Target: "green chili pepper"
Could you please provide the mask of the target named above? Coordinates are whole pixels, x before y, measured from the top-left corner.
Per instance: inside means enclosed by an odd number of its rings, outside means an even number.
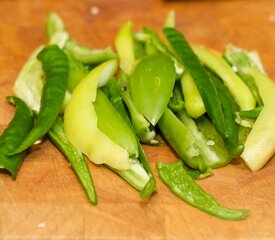
[[[171,164],[161,163],[157,163],[156,167],[162,180],[169,188],[173,192],[180,198],[185,201],[189,204],[199,209],[216,217],[227,220],[238,220],[246,218],[250,212],[247,210],[237,210],[231,209],[224,207],[217,202],[214,198],[203,190],[187,173],[183,166],[181,161]]]
[[[248,87],[234,72],[224,59],[216,53],[209,50],[205,48],[196,46],[192,46],[193,51],[197,54],[198,57],[201,62],[215,73],[222,79],[224,84],[228,89],[230,93],[236,102],[240,107],[241,110],[250,110],[254,108],[256,104],[255,98]]]
[[[224,139],[225,145],[229,153],[234,157],[240,156],[244,148],[244,144],[239,144],[238,137],[239,129],[238,125],[235,120],[235,113],[239,108],[225,86],[219,78],[215,75],[210,72],[209,71],[210,76],[212,79],[218,91],[219,96],[221,101],[221,104],[223,112],[225,125],[227,133],[227,135]]]
[[[134,104],[139,112],[143,114],[146,118],[152,125],[156,125],[159,119],[166,108],[170,98],[173,88],[175,81],[176,74],[175,69],[173,63],[170,58],[162,54],[158,53],[142,58],[137,64],[129,80],[129,91]]]
[[[33,125],[33,115],[31,111],[24,102],[20,99],[16,97],[7,97],[8,101],[16,105],[16,112],[13,118],[9,124],[0,137],[0,168],[4,168],[8,170],[12,176],[13,179],[15,180],[20,167],[23,161],[26,151],[24,151],[12,156],[7,156],[8,153],[15,150],[29,132]]]
[[[46,75],[46,81],[44,86],[42,95],[41,100],[41,107],[37,117],[35,125],[19,146],[13,151],[9,154],[15,154],[19,153],[23,151],[29,147],[37,140],[45,135],[51,127],[55,121],[62,107],[65,94],[67,86],[68,70],[68,60],[65,54],[55,45],[49,45],[42,50],[38,55],[38,59],[42,62],[44,71]]]
[[[90,202],[95,205],[97,204],[97,198],[95,189],[91,175],[87,164],[85,158],[80,151],[79,151],[75,148],[73,146],[69,141],[65,135],[63,122],[61,117],[57,117],[56,121],[48,132],[48,135],[53,143],[61,150],[68,160],[84,189]]]
[[[199,61],[198,57],[197,57],[188,43],[185,39],[183,35],[174,28],[164,28],[163,32],[181,60],[193,78],[200,93],[204,103],[206,110],[212,121],[217,130],[221,136],[226,137],[227,135],[220,99],[217,92],[216,88],[208,74]]]
[[[116,80],[112,79],[108,81],[107,85],[107,89],[108,97],[113,105],[116,109],[121,117],[126,121],[131,128],[134,134],[135,130],[131,122],[127,113],[121,97],[120,95],[120,91]],[[143,189],[141,191],[141,197],[143,198],[151,196],[156,190],[156,181],[153,173],[149,164],[145,153],[137,137],[136,137],[139,153],[139,159],[142,165],[150,177],[149,181],[147,183]]]

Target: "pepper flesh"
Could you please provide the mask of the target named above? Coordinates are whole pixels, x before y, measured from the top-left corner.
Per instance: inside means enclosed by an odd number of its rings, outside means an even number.
[[[16,154],[25,150],[33,144],[37,140],[44,136],[52,126],[60,112],[62,108],[66,90],[67,86],[68,71],[69,67],[68,64],[68,60],[65,54],[55,45],[49,45],[43,49],[38,55],[38,59],[42,61],[43,68],[45,72],[46,76],[46,80],[45,84],[43,88],[41,100],[41,107],[37,117],[35,125],[29,133],[15,151],[14,151],[9,154]]]
[[[254,108],[256,104],[255,98],[254,97],[250,90],[244,82],[235,74],[231,68],[221,56],[219,56],[215,53],[210,51],[205,48],[196,46],[192,46],[193,51],[196,53],[200,61],[214,72],[223,80],[224,84],[229,90],[234,99],[239,106],[241,110],[250,110]]]
[[[90,72],[76,87],[73,92],[70,100],[65,109],[64,116],[64,126],[66,135],[71,143],[92,161],[97,164],[105,163],[111,167],[118,169],[129,169],[130,165],[127,151],[123,148],[114,142],[98,129],[97,124],[97,117],[92,103],[96,100],[97,87],[105,85],[107,81],[111,78],[117,69],[118,63],[116,59],[105,62],[99,65]]]
[[[129,91],[134,104],[139,112],[143,114],[146,118],[152,125],[156,125],[156,124],[167,106],[174,86],[175,80],[176,75],[174,66],[172,61],[168,57],[163,54],[157,53],[143,58],[138,62],[129,80]]]
[[[9,124],[0,137],[0,169],[4,168],[8,170],[12,176],[12,179],[16,180],[16,176],[23,161],[26,151],[24,151],[12,156],[7,156],[8,153],[15,150],[29,132],[33,125],[33,115],[31,111],[25,103],[20,99],[16,97],[7,97],[8,101],[16,105],[16,112],[13,118]]]
[[[214,198],[203,190],[187,173],[183,166],[181,161],[169,164],[163,163],[157,163],[156,167],[159,173],[161,179],[169,188],[173,192],[180,198],[188,203],[193,206],[199,209],[216,217],[227,220],[239,220],[247,217],[250,212],[247,210],[239,210],[231,209],[224,207],[217,202]]]
[[[255,68],[249,67],[244,70],[245,73],[250,74],[254,78],[264,105],[264,106],[254,124],[245,142],[245,147],[243,152],[241,156],[247,166],[254,172],[260,170],[268,161],[274,154],[275,150],[275,136],[274,132],[275,120],[275,104],[274,100],[275,90],[275,86],[274,82],[265,75]]]
[[[93,205],[97,205],[97,198],[95,189],[91,175],[85,158],[80,151],[79,151],[75,148],[73,146],[68,140],[65,134],[64,129],[64,125],[61,117],[58,117],[48,133],[48,135],[53,143],[61,150],[68,160],[73,169],[82,185],[87,195],[88,199]]]

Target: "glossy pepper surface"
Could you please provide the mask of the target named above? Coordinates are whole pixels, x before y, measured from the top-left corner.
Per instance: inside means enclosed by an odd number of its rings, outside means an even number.
[[[38,55],[38,59],[42,62],[44,73],[45,71],[46,79],[42,93],[40,110],[37,117],[35,125],[29,133],[15,151],[11,152],[11,154],[15,154],[21,152],[25,150],[29,147],[37,140],[44,136],[52,126],[60,112],[63,105],[64,98],[67,87],[68,70],[69,68],[68,64],[68,60],[65,54],[55,45],[49,45],[43,49]]]
[[[15,150],[29,132],[33,125],[33,115],[31,111],[24,102],[20,99],[16,97],[8,97],[8,100],[16,106],[16,112],[13,118],[9,124],[0,137],[0,168],[3,168],[9,171],[13,179],[15,179],[18,171],[21,165],[26,152],[26,151],[21,152],[12,156],[8,156],[7,154]]]

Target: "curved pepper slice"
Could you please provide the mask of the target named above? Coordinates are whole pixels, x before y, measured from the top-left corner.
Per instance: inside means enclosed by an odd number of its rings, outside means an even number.
[[[14,150],[22,141],[31,129],[33,125],[33,115],[31,111],[28,107],[20,98],[14,97],[7,97],[8,101],[16,106],[16,112],[13,118],[9,124],[0,137],[0,169],[3,168],[9,171],[12,176],[12,178],[14,181],[25,156],[26,151],[17,154],[12,156],[6,156],[9,152]]]
[[[30,147],[33,143],[45,135],[49,130],[55,121],[60,112],[62,108],[67,86],[68,71],[69,69],[68,60],[66,56],[62,50],[56,45],[49,45],[40,52],[37,57],[42,63],[44,71],[46,75],[46,81],[43,88],[41,99],[41,106],[34,126],[29,133],[24,139],[14,152],[10,153],[10,155],[16,154],[21,152],[25,150]]]
[[[64,126],[66,135],[71,143],[92,161],[97,164],[101,164],[104,163],[116,169],[129,169],[130,165],[128,153],[124,148],[115,143],[97,128],[97,118],[95,110],[92,103],[96,100],[97,87],[102,86],[111,78],[117,69],[118,63],[116,59],[104,62],[92,70],[76,87],[73,92],[70,100],[65,109],[64,116]]]
[[[214,198],[203,190],[187,173],[183,166],[181,161],[169,164],[163,163],[157,163],[157,169],[159,173],[161,179],[169,188],[173,192],[180,198],[185,201],[189,204],[207,213],[219,218],[227,220],[238,220],[246,218],[249,214],[249,210],[243,209],[237,210],[224,207],[217,202]]]
[[[145,57],[137,64],[131,77],[129,80],[129,88],[132,99],[139,112],[143,114],[153,126],[156,124],[165,110],[167,106],[172,93],[173,88],[175,82],[176,74],[173,62],[170,58],[163,54],[154,54],[147,57]]]

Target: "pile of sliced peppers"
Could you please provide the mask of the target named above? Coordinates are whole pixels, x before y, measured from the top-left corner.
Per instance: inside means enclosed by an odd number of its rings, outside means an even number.
[[[179,197],[191,205],[218,218],[229,220],[238,220],[248,216],[249,210],[236,210],[223,207],[210,195],[203,190],[195,181],[213,175],[211,169],[223,167],[228,164],[235,158],[241,156],[248,167],[253,171],[258,171],[275,153],[275,137],[273,131],[275,124],[275,103],[273,99],[275,92],[275,85],[264,72],[258,57],[242,49],[229,45],[223,55],[212,50],[194,45],[190,45],[182,34],[175,27],[174,11],[168,14],[163,31],[165,41],[152,29],[145,27],[138,32],[133,33],[133,24],[129,21],[121,26],[115,39],[115,52],[109,47],[102,49],[93,49],[81,45],[68,33],[62,20],[55,12],[48,14],[46,27],[48,43],[37,48],[23,67],[16,80],[13,89],[15,96],[6,98],[17,107],[15,116],[0,137],[0,168],[6,169],[14,180],[25,156],[34,144],[39,144],[44,137],[48,137],[69,161],[87,195],[88,200],[93,204],[97,205],[97,195],[86,158],[97,164],[103,164],[121,177],[140,192],[141,198],[149,197],[157,191],[156,180],[142,146],[144,144],[158,145],[162,136],[178,155],[180,160],[174,163],[157,163],[156,167],[162,181]],[[271,128],[266,129],[265,123]]]

